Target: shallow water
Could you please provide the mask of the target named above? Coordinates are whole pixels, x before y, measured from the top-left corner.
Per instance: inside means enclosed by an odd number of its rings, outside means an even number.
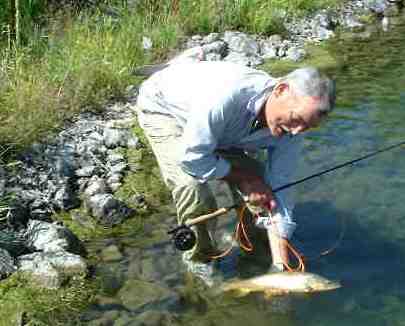
[[[341,281],[344,287],[333,292],[276,298],[268,302],[259,295],[251,295],[242,299],[213,295],[185,278],[179,254],[174,251],[165,234],[167,225],[153,223],[164,218],[164,214],[153,218],[145,228],[144,241],[133,235],[90,244],[95,253],[110,245],[116,245],[123,255],[100,264],[96,272],[103,280],[105,293],[83,316],[84,321],[98,325],[197,325],[202,326],[281,325],[405,325],[405,255],[405,165],[405,148],[402,147],[297,186],[298,198],[295,215],[299,224],[294,241],[308,256],[316,256],[320,251],[333,245],[338,237],[342,220],[346,221],[345,235],[338,248],[326,257],[309,262],[308,270]],[[319,130],[308,133],[305,142],[305,152],[298,173],[302,177],[381,148],[405,140],[405,24],[401,23],[386,33],[378,29],[371,40],[333,41],[329,49],[341,63],[335,74],[338,87],[338,100],[335,112]],[[266,264],[254,266],[254,260],[245,262],[244,272],[254,274],[265,270]],[[142,302],[143,297],[150,298]]]

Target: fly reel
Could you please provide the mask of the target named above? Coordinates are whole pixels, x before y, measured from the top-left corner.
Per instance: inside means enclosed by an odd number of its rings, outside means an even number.
[[[180,225],[180,226],[176,228],[169,231],[168,234],[171,234],[174,245],[176,249],[182,251],[186,251],[192,249],[196,243],[196,236],[194,232],[189,226],[185,225]]]

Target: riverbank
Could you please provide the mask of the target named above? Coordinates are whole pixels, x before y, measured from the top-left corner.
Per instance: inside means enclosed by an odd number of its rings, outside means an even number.
[[[78,133],[77,138],[81,138],[83,139],[90,140],[94,143],[85,145],[81,147],[88,147],[80,153],[85,155],[86,159],[82,157],[77,160],[79,162],[78,166],[73,169],[75,171],[74,175],[79,176],[84,179],[91,179],[95,174],[99,177],[104,177],[107,181],[112,176],[107,176],[113,167],[118,165],[122,169],[120,172],[121,176],[117,177],[111,178],[109,182],[107,182],[109,190],[110,191],[103,190],[99,182],[95,182],[99,192],[95,193],[92,193],[92,197],[95,195],[102,195],[102,198],[106,198],[105,196],[109,197],[110,193],[115,195],[115,192],[118,192],[118,196],[120,196],[120,191],[122,195],[122,198],[127,200],[135,195],[136,198],[131,199],[138,205],[138,200],[140,200],[139,194],[146,194],[146,196],[150,196],[154,191],[151,189],[140,189],[141,185],[140,184],[142,181],[139,179],[140,175],[136,173],[132,173],[140,169],[148,170],[150,165],[143,165],[142,169],[142,164],[146,164],[144,161],[139,167],[140,162],[134,159],[137,155],[138,157],[143,155],[138,151],[143,148],[137,148],[136,142],[132,140],[132,144],[135,144],[134,149],[132,153],[114,153],[114,151],[110,152],[109,150],[113,149],[120,147],[126,147],[129,141],[126,141],[124,146],[121,142],[122,140],[122,133],[123,129],[132,128],[131,123],[124,128],[123,126],[115,127],[114,124],[109,126],[109,129],[113,129],[108,131],[101,128],[98,122],[102,120],[99,116],[90,114],[90,115],[79,116],[76,121],[78,124],[83,123],[88,125],[90,120],[94,128],[95,129],[87,130],[82,134]],[[59,149],[64,149],[72,147],[75,148],[80,148],[80,143],[75,143],[75,141],[71,141],[71,138],[76,138],[75,134],[69,131],[69,132],[63,134],[56,137],[51,144],[52,151],[50,151],[56,155],[48,157],[42,157],[42,162],[39,166],[41,168],[47,167],[48,171],[53,169],[57,170],[57,166],[59,166],[59,173],[65,170],[69,173],[73,173],[72,172],[72,167],[63,168],[64,167],[63,163],[66,161],[66,156],[64,159],[64,155],[73,155],[73,154],[68,151],[59,151]],[[35,166],[35,162],[41,162],[38,158],[38,156],[32,155],[32,152],[28,152],[31,156],[28,161],[23,161],[22,167],[27,169],[26,171],[30,172],[32,178],[32,174],[35,173],[32,168]],[[160,205],[159,196],[167,197],[167,193],[165,194],[164,190],[161,190],[161,185],[158,183],[154,189],[158,190],[158,192],[153,194],[157,199],[155,203],[150,205],[152,210]],[[35,181],[25,182],[30,188],[28,189],[35,189],[35,186],[39,185],[43,185],[43,188],[47,184],[53,180],[60,180],[60,178],[58,179],[57,178],[53,179],[51,174],[50,179],[45,179],[44,183],[36,183]],[[235,40],[235,39],[239,40],[250,41],[251,35],[237,33],[233,33],[231,38]],[[226,42],[229,48],[229,42],[227,42],[222,39],[222,35],[219,35],[220,39],[215,40],[211,43],[210,42],[198,44],[191,44],[194,45],[203,47],[207,45],[219,41]],[[49,205],[44,203],[40,201],[40,205],[36,202],[37,207],[30,207],[36,209],[40,208],[44,211],[43,206],[48,207],[54,207],[56,203],[52,203]],[[120,111],[127,112],[121,109],[127,105],[131,106],[133,104],[130,99],[126,105],[122,104],[117,105],[114,107]],[[48,144],[44,143],[43,145],[44,147],[37,149],[37,154],[47,153],[47,148]],[[133,164],[125,163],[128,165],[123,168],[123,161],[122,157],[135,161],[131,163]],[[76,214],[77,221],[81,221],[81,223],[87,224],[86,223],[85,217],[79,215],[78,217]],[[116,112],[109,116],[105,114],[106,120],[100,124],[106,123],[104,122],[111,120],[111,116],[116,118]],[[156,166],[154,166],[153,173],[152,172],[153,178],[158,177],[158,172]],[[84,227],[82,226],[76,226],[77,234],[81,234]],[[72,225],[72,229],[74,229],[74,222],[69,222],[69,218],[68,215],[65,219],[66,223]],[[86,188],[93,188],[94,186],[90,187],[91,185],[86,182],[83,182],[85,185],[83,190],[85,191]],[[119,181],[124,180],[122,185],[118,185],[111,181],[115,181],[119,178]],[[153,203],[153,197],[148,197],[150,198],[146,198],[146,203]],[[115,145],[112,139],[103,136],[110,135],[118,142]],[[285,61],[281,59],[273,59],[278,60],[277,62],[287,63],[290,61]],[[92,160],[89,165],[89,161],[88,157],[92,157],[94,155],[96,159]],[[104,145],[107,149],[103,152],[103,150],[99,151],[100,147]],[[201,39],[197,37],[192,38],[193,43]],[[57,191],[55,192],[50,192],[48,197],[52,197]],[[63,199],[60,203],[66,206],[66,203]],[[137,228],[136,221],[131,227]],[[123,178],[123,171],[125,171],[127,177]],[[147,174],[143,173],[143,178],[147,178]],[[134,178],[136,179],[127,180],[125,179],[128,178]],[[41,191],[42,192],[46,191],[46,189],[42,188]],[[48,214],[52,214],[52,210],[49,210]],[[141,226],[138,226],[139,230],[143,230]],[[277,49],[277,53],[280,48],[280,44]],[[99,165],[97,161],[99,161],[103,164]],[[107,235],[101,233],[101,237]],[[134,98],[136,93],[132,93]],[[128,114],[129,114],[131,110],[127,110]],[[94,172],[98,170],[101,170],[101,172]],[[63,207],[58,207],[58,208],[63,210]],[[128,229],[128,225],[123,227]],[[113,259],[110,255],[108,259]],[[122,117],[117,120],[123,120]],[[113,247],[112,249],[113,253],[115,252]],[[81,172],[77,173],[78,170],[81,170]],[[7,183],[6,188],[10,185]],[[62,169],[60,167],[62,161]],[[69,179],[69,175],[65,175]],[[107,217],[111,217],[111,216],[107,214]],[[134,220],[132,218],[129,223]],[[122,156],[118,158],[119,154]],[[118,187],[114,189],[115,185]],[[139,209],[138,213],[142,211]],[[148,156],[143,156],[143,158],[147,157]],[[146,216],[150,211],[145,214]],[[223,58],[226,58],[225,54]],[[135,90],[132,88],[132,92]],[[58,165],[52,165],[57,163]],[[41,196],[39,199],[43,199]],[[68,205],[64,208],[66,208],[70,205]],[[239,51],[233,51],[236,52],[241,52]],[[122,150],[118,149],[119,152]],[[133,208],[136,209],[135,205]],[[240,43],[239,41],[235,43]],[[65,199],[62,195],[61,197]],[[120,231],[115,231],[118,233]],[[302,62],[306,63],[307,61]],[[272,68],[269,69],[272,71]],[[128,91],[131,91],[129,88]],[[118,137],[113,137],[117,136],[118,133]],[[93,169],[90,169],[91,166]],[[93,172],[88,171],[92,170]],[[127,198],[124,197],[127,195]],[[7,299],[7,296],[4,298]],[[246,55],[242,57],[246,57]],[[70,145],[74,144],[74,146]],[[75,152],[74,156],[76,156]],[[133,176],[137,175],[137,177]],[[114,112],[114,110],[111,111]],[[91,137],[88,136],[91,135]],[[106,145],[109,144],[109,146]],[[115,168],[118,169],[118,167]],[[46,208],[45,211],[46,214]],[[232,49],[233,45],[231,48]],[[211,52],[214,53],[216,52]],[[72,129],[67,129],[70,130]],[[97,175],[100,174],[102,175]],[[149,178],[150,180],[150,175]],[[66,192],[61,192],[64,193]],[[56,217],[58,216],[53,216]]]

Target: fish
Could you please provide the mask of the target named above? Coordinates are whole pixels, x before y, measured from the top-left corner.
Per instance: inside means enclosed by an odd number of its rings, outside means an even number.
[[[341,285],[338,281],[334,281],[313,273],[303,272],[277,272],[275,273],[270,273],[248,279],[228,281],[222,285],[221,290],[224,292],[231,292],[239,296],[244,296],[254,292],[263,292],[265,297],[269,297],[279,295],[298,293],[310,293],[328,291],[337,289],[341,287]]]

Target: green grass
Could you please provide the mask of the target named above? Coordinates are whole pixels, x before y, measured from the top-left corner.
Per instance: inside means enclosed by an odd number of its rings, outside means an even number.
[[[25,2],[22,34],[23,34],[21,47],[14,48],[11,34],[3,33],[0,45],[0,126],[0,155],[6,150],[2,158],[7,160],[11,153],[16,153],[63,125],[64,120],[83,110],[98,110],[107,100],[123,97],[126,86],[140,82],[131,73],[136,66],[165,59],[170,50],[174,49],[189,33],[205,33],[230,29],[263,34],[283,32],[281,22],[285,14],[300,14],[319,8],[339,3],[339,0],[279,0],[272,1],[256,0],[225,0],[221,1],[203,0],[199,1],[183,0],[143,0],[132,13],[120,4],[114,7],[117,17],[106,14],[105,5],[108,1],[99,1],[104,5],[96,9],[82,11],[79,15],[75,10],[53,11],[51,16],[41,0]],[[4,31],[10,27],[11,18],[10,14],[9,1],[0,0],[0,25]],[[154,42],[152,52],[145,52],[142,48],[142,36],[150,36]]]
[[[0,326],[20,325],[16,322],[23,316],[28,325],[36,326],[81,325],[77,317],[78,313],[92,301],[98,290],[98,281],[94,280],[90,282],[83,279],[76,279],[59,291],[42,289],[36,287],[31,284],[25,279],[18,275],[14,275],[0,282]]]

